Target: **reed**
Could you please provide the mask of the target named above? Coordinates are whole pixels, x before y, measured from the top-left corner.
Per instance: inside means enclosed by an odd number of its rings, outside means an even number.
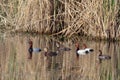
[[[91,36],[103,38],[105,37],[106,38],[113,38],[118,37],[119,34],[117,34],[119,31],[119,25],[116,24],[116,20],[117,18],[116,16],[118,12],[119,7],[118,9],[117,1],[112,0],[112,1],[105,0],[99,1],[95,0],[89,1],[90,0],[83,1],[85,0],[81,1],[79,1],[75,0],[77,1],[72,1],[66,2],[66,7],[65,11],[66,20],[65,20],[68,25],[69,26],[65,28],[65,29],[60,32],[65,33],[65,35],[70,36],[74,34],[77,34]]]
[[[86,36],[98,37],[102,39],[106,38],[110,39],[114,39],[119,38],[120,34],[120,14],[119,16],[120,10],[119,6],[120,8],[119,0],[104,0],[100,1],[96,0],[53,0],[11,0],[7,1],[1,0],[0,9],[0,24],[1,31],[9,30],[23,32],[25,31],[30,32],[34,32],[51,34],[56,35],[61,34],[65,36],[70,37],[73,35],[77,34],[81,36],[85,35]]]

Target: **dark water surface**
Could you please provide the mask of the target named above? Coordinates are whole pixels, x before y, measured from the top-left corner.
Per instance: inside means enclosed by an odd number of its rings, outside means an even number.
[[[0,80],[120,80],[120,42],[113,42],[115,43],[109,42],[98,42],[82,40],[81,39],[75,40],[77,39],[72,39],[64,41],[60,41],[51,37],[43,36],[27,36],[17,35],[15,36],[5,37],[1,37],[0,42]],[[45,57],[44,52],[44,51],[39,52],[41,53],[33,53],[33,55],[32,59],[28,59],[28,41],[27,43],[28,38],[31,38],[33,42],[33,47],[37,47],[42,49],[43,50],[46,46],[49,50],[53,51],[57,51],[56,43],[57,45],[58,43],[63,46],[63,45],[67,47],[71,48],[71,51],[60,51],[58,55],[53,57]],[[76,56],[76,52],[75,43],[76,41],[79,42],[80,46],[80,48],[84,42],[88,47],[95,49],[94,50],[94,52],[90,54],[86,55],[80,55],[78,59]],[[101,49],[103,53],[104,54],[109,55],[111,56],[111,60],[103,60],[100,64],[98,57],[99,53],[98,49]]]

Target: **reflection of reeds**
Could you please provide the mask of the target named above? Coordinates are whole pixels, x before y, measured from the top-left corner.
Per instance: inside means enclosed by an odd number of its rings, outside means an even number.
[[[114,79],[119,80],[120,76],[119,72],[118,72],[120,68],[119,58],[120,60],[119,49],[119,43],[111,43],[108,45],[109,44],[104,42],[100,42],[84,41],[84,43],[86,43],[88,47],[91,47],[95,49],[95,51],[89,55],[83,56],[79,56],[79,59],[76,58],[75,49],[74,43],[71,42],[74,40],[69,40],[65,42],[57,41],[52,38],[44,36],[37,36],[35,37],[29,36],[33,41],[33,47],[40,47],[42,50],[44,47],[48,47],[49,50],[56,51],[56,43],[59,42],[63,45],[70,47],[73,50],[66,52],[61,52],[58,56],[50,58],[45,59],[47,58],[44,56],[44,52],[41,52],[37,54],[33,54],[33,58],[31,60],[27,59],[27,46],[26,36],[22,37],[23,36],[17,36],[9,38],[8,37],[5,41],[5,42],[0,43],[0,45],[4,43],[6,44],[0,48],[1,52],[0,57],[0,61],[1,67],[0,67],[2,72],[0,73],[3,80],[12,80],[10,79],[17,80],[60,80],[58,79],[67,80],[91,80],[116,80]],[[103,54],[107,54],[111,56],[111,60],[106,61],[102,61],[102,63],[98,63],[100,62],[96,60],[99,54],[98,51],[100,48],[103,52]],[[83,44],[83,41],[80,40],[78,41],[82,41],[78,44]]]

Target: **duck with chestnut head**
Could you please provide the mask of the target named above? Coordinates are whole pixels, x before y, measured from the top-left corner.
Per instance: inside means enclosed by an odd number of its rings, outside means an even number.
[[[111,56],[107,55],[103,55],[101,50],[99,50],[99,54],[98,58],[101,60],[106,60],[111,59]]]
[[[28,41],[29,46],[28,51],[29,55],[28,59],[32,59],[32,55],[34,51],[35,52],[37,53],[41,51],[41,49],[39,48],[33,48],[33,42],[30,38]]]
[[[28,59],[32,59],[33,47],[33,43],[30,39],[28,43],[29,43],[28,54],[29,52],[28,56]]]
[[[107,60],[111,59],[111,56],[107,55],[103,55],[101,50],[99,50],[99,56],[98,54],[99,63],[102,63],[102,60]]]

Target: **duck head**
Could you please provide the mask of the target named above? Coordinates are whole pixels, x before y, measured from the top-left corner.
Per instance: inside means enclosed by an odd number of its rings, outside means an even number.
[[[102,51],[100,49],[99,51],[99,56],[101,56],[102,55]]]
[[[79,50],[79,43],[77,43],[75,44],[76,50]]]
[[[47,52],[48,52],[48,48],[44,48],[44,51]]]
[[[84,49],[87,48],[86,44],[84,42],[83,47]]]
[[[33,42],[30,38],[28,41],[29,47],[32,47],[33,46]]]
[[[48,48],[44,48],[45,54],[43,55],[47,56],[48,52]]]
[[[77,59],[79,58],[79,54],[77,52],[79,49],[79,43],[76,43],[75,45],[76,49],[76,53]]]

